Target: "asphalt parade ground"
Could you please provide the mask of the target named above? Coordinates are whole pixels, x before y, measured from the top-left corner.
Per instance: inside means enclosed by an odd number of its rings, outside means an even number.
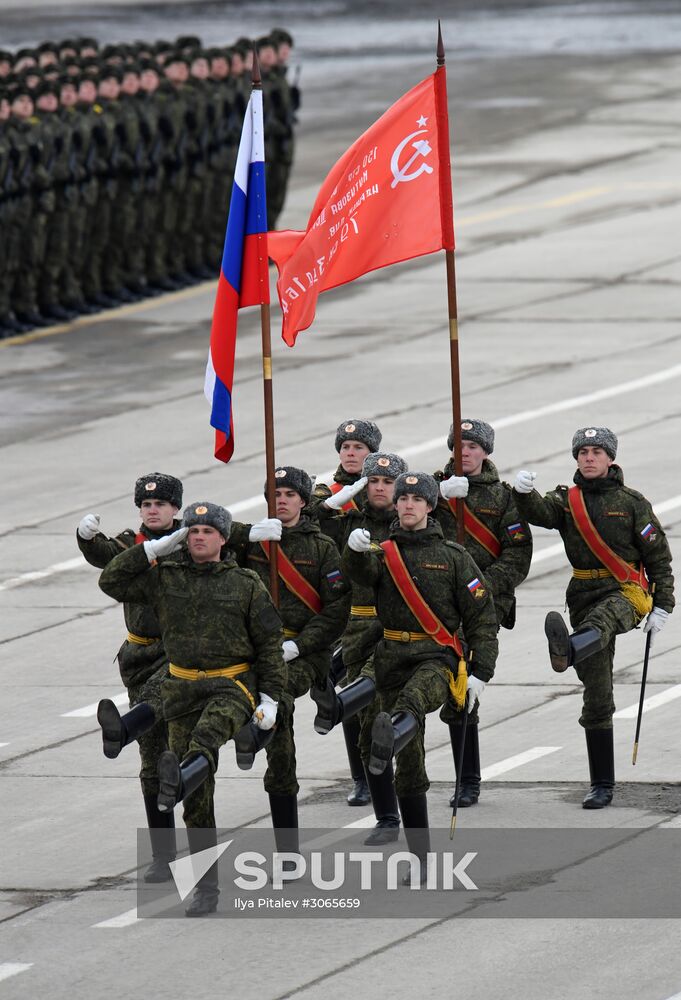
[[[102,697],[125,700],[114,656],[124,636],[122,613],[97,587],[97,573],[77,553],[74,528],[88,510],[100,514],[103,532],[136,526],[133,480],[153,468],[181,477],[186,502],[207,497],[252,522],[265,515],[259,315],[246,312],[239,327],[234,403],[236,455],[227,467],[214,460],[207,404],[201,392],[214,294],[212,283],[0,343],[0,995],[14,998],[211,997],[225,993],[265,999],[416,996],[561,1000],[677,1000],[681,995],[679,852],[664,870],[644,850],[626,867],[608,866],[615,846],[598,855],[565,848],[565,866],[548,874],[519,861],[517,878],[484,909],[461,889],[455,913],[410,916],[407,888],[395,893],[387,912],[295,919],[290,913],[255,920],[220,914],[203,920],[139,918],[136,891],[138,826],[143,826],[137,755],[133,747],[111,762],[102,757],[95,710]],[[571,479],[573,430],[589,424],[610,426],[617,434],[625,482],[651,499],[677,557],[681,554],[681,16],[674,4],[457,5],[442,23],[448,56],[463,414],[488,420],[496,429],[495,461],[504,480],[528,468],[542,493]],[[460,812],[455,837],[527,830],[529,837],[554,830],[559,843],[577,843],[587,831],[676,837],[681,829],[681,627],[676,613],[655,641],[636,766],[631,763],[645,637],[639,630],[619,639],[615,666],[616,789],[612,807],[596,813],[580,809],[588,781],[584,735],[578,724],[582,692],[573,671],[553,674],[546,653],[542,619],[548,609],[563,610],[569,571],[557,534],[537,528],[530,578],[518,590],[517,628],[502,632],[496,678],[486,687],[479,716],[483,781],[480,805]],[[447,458],[445,439],[451,418],[445,264],[441,253],[367,275],[354,284],[322,295],[314,325],[291,351],[278,339],[280,313],[273,307],[274,403],[277,460],[327,478],[335,466],[333,434],[341,419],[376,419],[385,448],[407,457],[411,469],[440,469]],[[287,26],[297,40],[304,88],[296,160],[281,227],[303,228],[319,185],[339,155],[388,106],[433,69],[437,11],[321,4],[313,19],[300,4],[270,5],[251,19],[238,4],[227,36]],[[301,698],[296,709],[301,828],[327,831],[330,844],[373,824],[371,809],[348,808],[350,786],[342,734],[315,735],[312,702]],[[231,746],[223,750],[216,791],[217,825],[238,833],[269,824],[262,760],[249,772],[238,771]],[[121,10],[102,24],[108,38],[173,36],[216,19],[214,7]],[[431,826],[447,828],[454,781],[447,728],[431,715],[426,734]],[[29,39],[28,22],[0,3],[0,24],[10,45]],[[51,13],[31,27],[60,36],[92,14]],[[585,885],[604,903],[602,912],[579,907]]]

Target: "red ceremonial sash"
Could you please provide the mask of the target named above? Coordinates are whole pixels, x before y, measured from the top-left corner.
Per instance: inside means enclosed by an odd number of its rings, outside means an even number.
[[[320,595],[304,577],[279,546],[277,553],[277,567],[279,576],[289,590],[311,610],[316,614],[321,613],[323,606]],[[269,560],[269,541],[259,542]]]
[[[402,597],[408,607],[425,632],[440,645],[452,647],[459,658],[463,658],[463,651],[458,635],[452,635],[428,605],[415,584],[407,568],[397,545],[392,540],[379,543],[385,554],[385,561],[392,578]]]
[[[610,548],[599,534],[589,516],[582,491],[579,487],[575,485],[568,489],[568,501],[570,510],[579,533],[590,550],[620,584],[631,583],[639,584],[647,593],[648,583],[643,565],[638,569],[633,567]]]
[[[135,544],[141,544],[148,540],[147,536],[141,532],[138,532],[135,537]]]
[[[346,503],[340,508],[345,511],[355,510],[359,509],[353,498]],[[331,484],[330,489],[332,494],[336,494],[342,489],[344,488],[344,484],[335,482]]]
[[[466,532],[472,537],[491,555],[495,558],[499,558],[503,549],[498,539],[494,534],[464,503],[464,527]],[[456,516],[456,499],[449,499],[448,504],[453,514]]]

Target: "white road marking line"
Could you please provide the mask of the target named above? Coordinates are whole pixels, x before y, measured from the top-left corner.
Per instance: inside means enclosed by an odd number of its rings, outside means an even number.
[[[99,702],[65,713],[62,713],[61,717],[67,718],[71,717],[76,718],[83,718],[95,716],[96,714]],[[110,698],[116,706],[128,705],[129,697],[127,692],[123,692]]]
[[[681,993],[678,993],[674,995],[666,999],[669,1000],[681,1000]]]
[[[357,820],[343,825],[343,829],[359,829],[373,827],[377,821],[373,811],[372,813]]]
[[[141,920],[138,916],[136,907],[115,917],[97,923],[91,926],[97,928],[120,928],[132,925]]]
[[[3,747],[9,745],[9,743],[5,742],[0,742],[0,747]]]
[[[0,963],[0,981],[7,979],[22,972],[27,970],[33,966],[33,963]]]
[[[481,781],[489,780],[532,761],[562,749],[558,746],[536,746],[526,751],[500,761],[481,770]]]
[[[678,684],[660,693],[649,698],[644,699],[643,708],[644,713],[651,710],[673,701],[681,697],[681,684]],[[614,717],[623,719],[636,718],[638,713],[638,701],[634,704],[615,712]]]
[[[681,376],[681,364],[679,364],[642,377],[579,396],[562,399],[532,410],[527,410],[491,421],[496,430],[542,418],[550,414],[585,406],[601,400],[673,379]],[[82,556],[50,566],[41,571],[35,571],[15,577],[0,583],[0,591],[7,590],[83,566]],[[409,447],[397,450],[399,454],[405,458],[443,448],[443,436],[439,436]],[[259,494],[228,505],[228,509],[235,515],[263,503],[263,494]],[[657,512],[663,512],[667,503],[671,505],[668,509],[678,506],[681,500],[677,497],[658,505],[654,505]],[[316,480],[321,482],[332,477],[334,469],[318,475]]]

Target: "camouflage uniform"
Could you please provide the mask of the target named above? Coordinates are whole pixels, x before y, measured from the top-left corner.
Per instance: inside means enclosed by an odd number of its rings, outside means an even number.
[[[625,597],[615,577],[597,578],[602,565],[588,547],[575,524],[568,505],[568,486],[560,485],[543,497],[535,490],[526,494],[513,490],[519,512],[533,524],[559,530],[567,556],[574,569],[594,572],[594,579],[571,578],[566,595],[572,626],[576,629],[596,628],[602,633],[602,648],[574,665],[584,687],[583,708],[579,723],[587,730],[611,729],[615,706],[613,696],[613,663],[616,635],[628,632],[640,623],[642,616]],[[665,534],[648,501],[639,493],[625,486],[621,467],[613,464],[605,478],[587,479],[577,470],[574,483],[581,488],[589,515],[597,531],[608,546],[628,563],[644,566],[650,583],[655,583],[655,605],[671,613],[674,606],[671,554]]]
[[[324,683],[329,671],[331,646],[341,635],[348,619],[351,599],[350,587],[343,581],[339,568],[340,558],[336,547],[320,533],[319,526],[303,515],[297,525],[283,530],[280,548],[322,599],[322,611],[315,613],[293,593],[280,578],[279,607],[285,638],[294,639],[300,655],[288,663],[288,682],[279,704],[276,733],[266,749],[268,764],[263,783],[267,792],[282,795],[297,795],[299,788],[297,780],[293,720],[296,699],[308,691],[312,685]],[[229,545],[237,549],[240,560],[257,573],[266,587],[270,585],[269,561],[260,544],[247,542],[250,525],[233,524]]]
[[[109,563],[100,577],[100,587],[115,600],[149,605],[157,615],[167,656],[173,665],[187,669],[208,670],[248,663],[250,668],[235,678],[217,676],[188,680],[170,676],[162,684],[164,714],[168,722],[170,747],[180,760],[202,754],[210,764],[211,776],[183,800],[186,827],[215,828],[213,795],[219,750],[251,716],[261,692],[278,702],[286,684],[286,669],[281,656],[281,622],[268,594],[256,574],[237,565],[233,554],[228,552],[220,562],[195,563],[183,549],[150,566],[143,546],[134,546]]]
[[[427,527],[418,531],[407,531],[395,524],[389,536],[398,546],[407,568],[427,603],[452,634],[462,627],[468,644],[474,653],[471,672],[486,682],[493,676],[498,647],[496,615],[491,594],[471,556],[458,544],[444,540],[440,526],[429,517]],[[441,707],[447,697],[451,673],[458,669],[452,651],[427,638],[414,641],[381,640],[376,647],[374,666],[381,710],[389,713],[408,712],[418,721],[419,733],[396,755],[396,789],[400,799],[425,794],[429,786],[425,765],[425,715]],[[384,628],[407,634],[422,632],[422,627],[403,600],[384,562],[383,553],[358,553],[346,546],[341,566],[354,582],[373,589],[379,618]],[[477,577],[483,583],[472,592],[467,585]]]
[[[130,707],[143,703],[151,705],[159,722],[138,739],[141,762],[140,780],[144,796],[155,796],[158,791],[157,765],[160,754],[168,748],[167,726],[162,719],[161,685],[167,676],[168,662],[161,637],[160,623],[153,609],[145,604],[125,601],[124,616],[128,634],[117,655],[121,678],[128,691]],[[160,538],[180,528],[180,522],[175,520],[170,528],[161,532],[153,532],[141,525],[138,535],[130,528],[111,538],[101,533],[87,541],[77,534],[78,546],[88,563],[102,570],[120,553],[147,539]]]

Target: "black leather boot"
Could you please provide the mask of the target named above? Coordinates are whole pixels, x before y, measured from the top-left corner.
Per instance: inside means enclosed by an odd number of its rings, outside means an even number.
[[[97,720],[102,730],[103,746],[103,753],[107,758],[115,759],[124,747],[152,728],[156,721],[155,713],[152,707],[144,702],[135,706],[122,716],[114,702],[108,699],[104,699],[99,702],[97,713]]]
[[[172,874],[168,863],[174,861],[176,856],[174,817],[172,812],[159,812],[157,805],[157,795],[144,795],[144,800],[152,851],[152,862],[143,877],[146,883],[160,883],[172,880]]]
[[[567,626],[561,615],[556,612],[548,612],[545,621],[545,633],[548,640],[551,664],[554,671],[563,672],[570,666],[590,656],[602,647],[602,634],[599,629],[589,627],[570,634]]]
[[[346,799],[349,806],[363,806],[368,804],[370,800],[370,795],[364,767],[358,745],[360,730],[360,723],[358,718],[354,716],[343,721],[343,730],[350,769],[354,785],[353,789]]]
[[[270,743],[274,736],[276,730],[273,726],[270,730],[263,730],[252,721],[250,721],[236,733],[234,740],[237,766],[241,769],[248,770],[252,768],[256,754]]]
[[[419,860],[419,870],[418,877],[413,880],[419,884],[425,884],[427,877],[427,855],[430,849],[430,838],[428,824],[427,800],[426,793],[398,798],[406,838],[409,849]],[[412,873],[410,872],[402,880],[402,885],[412,885]]]
[[[400,712],[391,717],[388,713],[382,712],[377,715],[372,728],[372,741],[368,770],[374,774],[382,774],[388,763],[413,737],[418,731],[418,723],[415,717],[407,712]]]
[[[612,800],[615,783],[613,729],[585,730],[589,764],[591,787],[583,801],[583,809],[600,809],[609,805]]]
[[[278,853],[299,853],[297,795],[277,793],[269,793],[270,808],[274,833],[276,849]],[[293,871],[296,867],[295,862],[284,860],[282,866],[282,871]]]
[[[379,845],[398,841],[400,823],[398,805],[394,785],[394,778],[392,765],[390,761],[381,775],[376,775],[368,771],[366,775],[377,823],[373,831],[364,841],[365,845]]]
[[[478,732],[478,725],[468,723],[466,727],[466,734],[463,752],[463,767],[460,781],[458,805],[465,808],[477,804],[479,798],[481,781]],[[458,769],[461,750],[461,740],[462,726],[449,723],[449,729],[455,767],[458,775]],[[454,794],[450,797],[449,806],[454,807]]]
[[[186,917],[200,917],[216,912],[219,895],[218,870],[218,862],[216,861],[199,880],[194,890],[191,902],[185,910]],[[196,828],[187,828],[187,838],[191,854],[196,854],[211,848],[217,849],[217,833],[216,829]]]
[[[158,772],[159,782],[159,791],[157,799],[157,805],[160,812],[170,811],[182,800],[198,788],[211,772],[209,761],[203,754],[197,754],[180,763],[176,755],[171,751],[164,751],[159,758]]]
[[[338,722],[349,719],[373,702],[376,692],[375,681],[370,677],[359,677],[336,694],[332,678],[328,677],[326,689],[312,688],[310,692],[312,698],[318,706],[318,712],[314,722],[315,731],[322,734],[328,733]]]

